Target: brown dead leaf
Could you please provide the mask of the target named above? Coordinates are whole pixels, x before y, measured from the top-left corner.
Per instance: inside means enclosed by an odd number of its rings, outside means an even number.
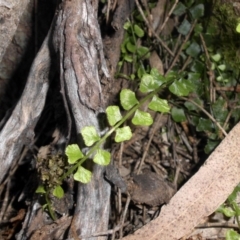
[[[122,238],[125,240],[159,240],[178,239],[187,235],[199,224],[204,217],[208,216],[216,210],[226,199],[230,195],[234,188],[240,181],[240,155],[239,151],[240,133],[240,123],[238,123],[209,157],[206,162],[192,178],[174,195],[169,204],[163,207],[160,216],[134,233],[135,234]]]
[[[159,72],[159,73],[163,75],[164,73],[164,71],[163,64],[156,51],[153,51],[151,54],[150,58],[149,59],[151,68],[156,68]]]
[[[132,178],[128,181],[128,190],[130,194],[131,198],[135,203],[142,204],[146,204],[150,206],[158,206],[169,202],[169,201],[174,194],[175,193],[175,189],[170,182],[169,182],[161,176],[153,172],[148,171],[142,174],[136,175],[138,174],[133,174]]]

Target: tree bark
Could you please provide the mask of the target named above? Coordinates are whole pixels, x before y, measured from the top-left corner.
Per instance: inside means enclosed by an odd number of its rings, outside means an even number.
[[[24,146],[30,147],[34,140],[34,129],[43,110],[49,86],[51,67],[58,65],[60,75],[61,91],[69,121],[68,128],[70,134],[73,120],[77,133],[85,126],[94,126],[99,133],[102,131],[101,114],[106,106],[112,98],[108,97],[111,82],[104,56],[102,39],[97,19],[98,5],[98,0],[94,1],[64,0],[57,11],[50,30],[44,42],[35,59],[30,71],[24,91],[11,116],[0,133],[0,161],[1,165],[0,174],[0,182],[2,182],[10,167],[14,165]],[[94,239],[106,239],[106,237],[91,237],[92,234],[107,231],[110,211],[110,185],[104,179],[103,175],[104,171],[104,167],[96,165],[90,159],[85,166],[93,171],[92,181],[88,184],[78,184],[77,200],[73,220],[70,227],[69,238]],[[111,60],[111,75],[113,75],[119,57],[121,41],[123,37],[123,30],[122,25],[131,12],[131,8],[126,7],[125,3],[130,4],[129,0],[119,1],[117,18],[115,18],[114,25],[118,22],[119,26],[115,29],[113,49],[107,54]],[[28,239],[36,235],[39,228],[44,229],[42,224],[46,218],[43,213],[37,220],[40,210],[38,200],[36,200],[29,209],[23,228],[17,239]],[[104,95],[101,82],[104,78],[107,83],[104,87]],[[39,219],[42,221],[40,227]],[[45,224],[49,224],[46,220]]]
[[[14,35],[21,17],[26,7],[30,0],[0,0],[0,44],[0,63],[2,59],[6,50],[12,39]]]
[[[44,106],[47,93],[49,85],[49,77],[51,60],[51,56],[49,46],[49,34],[44,42],[42,47],[36,57],[31,68],[29,75],[23,94],[11,115],[9,119],[0,133],[0,162],[1,166],[0,171],[0,184],[8,172],[10,167],[16,163],[16,160],[19,156],[24,146],[31,147],[29,144],[33,142],[34,136],[34,129],[42,112]]]
[[[58,13],[53,39],[55,48],[59,55],[60,63],[60,77],[64,85],[62,88],[66,94],[76,127],[78,133],[84,126],[94,126],[100,133],[100,127],[98,118],[98,114],[102,108],[101,103],[103,98],[98,70],[100,67],[108,78],[108,72],[103,54],[103,47],[99,27],[97,20],[97,1],[93,5],[88,1],[83,1],[73,0],[71,1],[66,1],[62,4],[61,9]],[[109,214],[109,208],[110,186],[103,178],[104,167],[98,166],[90,166],[93,170],[93,178],[89,184],[79,184],[78,189],[78,201],[75,209],[74,220],[71,226],[70,237],[78,236],[82,239],[86,239],[82,236],[89,236],[93,233],[107,230]],[[95,237],[87,239],[105,239],[105,237]]]

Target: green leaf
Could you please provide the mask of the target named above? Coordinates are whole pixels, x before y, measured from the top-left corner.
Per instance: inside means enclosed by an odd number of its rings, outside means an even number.
[[[131,63],[133,60],[132,56],[126,54],[125,56],[124,54],[124,60]]]
[[[42,204],[42,209],[44,210],[48,208],[48,204],[44,204],[43,206]]]
[[[192,4],[196,2],[196,0],[189,0],[185,2],[185,3],[188,8],[192,6]]]
[[[134,33],[140,38],[144,36],[144,32],[143,29],[136,24],[134,24]]]
[[[236,30],[239,34],[240,32],[240,23],[238,23],[238,25],[236,26]]]
[[[131,23],[129,21],[125,23],[123,27],[126,31],[127,30],[131,27]]]
[[[220,69],[221,71],[225,71],[226,69],[226,65],[225,64],[221,64],[217,66],[219,70]]]
[[[187,101],[187,102],[184,103],[184,106],[190,111],[198,111],[199,110],[197,106],[192,103]],[[195,99],[194,101],[201,105],[201,103],[199,99]]]
[[[46,191],[43,185],[39,185],[35,192],[38,193],[40,193],[45,194],[46,192]]]
[[[191,82],[185,79],[180,79],[179,81],[175,81],[169,86],[169,90],[174,94],[178,96],[188,96],[191,91],[193,91],[194,87]]]
[[[203,131],[207,131],[211,132],[213,128],[213,124],[211,120],[209,119],[200,118],[199,121],[198,126],[197,124],[197,128],[196,130],[200,132]]]
[[[204,14],[204,6],[203,4],[199,4],[197,5],[196,5],[191,8],[189,9],[191,10],[189,10],[191,14],[194,19],[197,19],[203,16]]]
[[[132,134],[131,130],[129,126],[124,126],[126,127],[118,128],[116,131],[115,142],[119,143],[120,142],[126,141],[131,139],[132,135]]]
[[[144,22],[144,20],[141,14],[140,13],[136,13],[134,17],[134,19],[135,19],[140,22]]]
[[[204,147],[204,151],[206,154],[210,154],[215,148],[219,143],[219,141],[213,141],[209,139],[208,138],[206,146]]]
[[[203,27],[201,23],[200,24],[196,24],[195,28],[194,26],[194,31],[195,35],[198,35],[203,32]]]
[[[144,74],[141,80],[140,84],[140,88],[139,88],[142,93],[145,93],[153,91],[160,86],[159,85],[156,81],[155,82],[153,76],[149,74]]]
[[[132,44],[129,40],[129,42],[127,42],[126,47],[129,52],[134,53],[135,53],[137,48],[136,49],[136,45]]]
[[[85,183],[85,184],[90,182],[91,180],[92,173],[88,170],[84,168],[81,166],[79,166],[77,171],[74,175],[74,180],[84,183]]]
[[[215,62],[217,62],[221,60],[221,54],[218,53],[210,56]]]
[[[222,73],[221,75],[216,78],[216,80],[223,83],[227,83],[229,80],[226,75],[228,74],[224,74]]]
[[[182,122],[186,121],[186,117],[184,112],[182,108],[178,108],[174,107],[171,109],[171,114],[174,121],[177,122]]]
[[[53,195],[58,198],[60,199],[64,196],[64,192],[63,188],[59,185],[55,187],[53,191]]]
[[[122,119],[122,116],[120,110],[118,106],[109,106],[108,108],[107,106],[106,112],[108,121],[110,125],[110,126],[114,126],[116,123]]]
[[[137,109],[132,120],[132,123],[135,125],[148,126],[152,124],[153,122],[153,120],[150,114],[149,113],[138,110]]]
[[[84,155],[81,151],[78,145],[76,144],[71,144],[73,145],[69,145],[66,147],[65,154],[66,154],[68,158],[68,162],[69,164],[73,164],[78,160],[84,157]]]
[[[212,103],[212,108],[214,116],[216,120],[216,121],[224,123],[228,115],[227,105],[228,107],[227,101],[222,98],[218,98],[214,103],[213,105]]]
[[[211,65],[211,70],[215,70],[216,68],[216,64],[212,62]]]
[[[227,217],[231,217],[235,216],[235,211],[229,207],[220,206],[218,210],[218,211],[222,213]]]
[[[138,69],[137,71],[137,75],[140,80],[145,73],[146,72],[143,66],[141,65]]]
[[[184,105],[189,111],[196,111],[197,109],[197,108],[193,103],[189,102],[185,102]]]
[[[232,205],[232,210],[233,208],[235,212],[235,216],[240,216],[240,209],[238,203],[235,201],[231,203]]]
[[[232,229],[228,229],[230,230],[227,230],[226,235],[226,240],[240,240],[240,236],[237,232]]]
[[[179,76],[177,72],[175,71],[171,71],[165,76],[166,78],[167,83],[169,81],[173,81],[174,80]]]
[[[188,73],[188,79],[191,84],[192,92],[194,92],[199,96],[201,96],[205,90],[203,89],[205,89],[203,84],[202,83],[202,79],[200,78],[200,74],[198,73],[190,73],[192,72]],[[193,101],[200,103],[202,102],[200,101],[195,101],[197,98]]]
[[[122,43],[121,46],[121,53],[126,54],[127,53],[126,44]]]
[[[200,61],[196,60],[192,63],[194,64],[191,66],[191,71],[193,72],[202,73],[204,71],[205,67],[205,65]]]
[[[168,113],[170,110],[170,106],[168,104],[167,100],[164,100],[159,98],[155,95],[154,94],[152,101],[149,103],[148,108],[152,110],[164,113]]]
[[[123,64],[123,61],[119,61],[117,65],[117,66],[121,68]]]
[[[237,196],[240,191],[240,184],[238,184],[234,189],[230,196],[228,198],[228,202],[232,203],[233,202],[236,200]]]
[[[182,14],[186,13],[186,9],[187,9],[185,5],[183,3],[179,2],[173,12],[174,15],[179,16],[184,15]]]
[[[143,59],[146,59],[150,57],[150,52],[149,48],[142,46],[141,46],[137,48],[137,52],[140,58],[141,57],[142,58],[143,56]]]
[[[178,32],[183,35],[187,35],[191,27],[191,25],[188,20],[184,19],[183,21],[178,28]]]
[[[195,43],[197,42],[192,42],[190,46],[186,49],[186,53],[190,56],[193,57],[197,57],[201,51],[201,49],[199,45],[200,44]]]
[[[150,72],[150,75],[153,76],[154,82],[155,80],[158,84],[158,86],[159,86],[168,81],[169,81],[169,78],[166,77],[160,74],[158,70],[156,68],[152,68]]]
[[[130,109],[134,106],[139,103],[138,100],[137,100],[134,92],[128,89],[123,89],[122,91],[121,89],[120,95],[120,99],[121,105],[125,110],[129,110]]]
[[[189,72],[188,75],[188,80],[193,81],[199,80],[201,75],[198,73],[193,72]]]
[[[111,160],[111,154],[107,151],[100,149],[98,149],[97,152],[94,157],[93,160],[95,163],[103,166],[109,165],[109,164]]]
[[[100,140],[100,138],[94,126],[88,126],[84,127],[81,131],[81,133],[83,137],[84,142],[86,145],[87,146],[91,146],[96,142],[99,140]]]

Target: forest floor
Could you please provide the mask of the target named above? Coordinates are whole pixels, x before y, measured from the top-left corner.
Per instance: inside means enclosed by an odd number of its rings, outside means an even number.
[[[133,232],[159,216],[162,206],[168,203],[173,195],[194,175],[203,164],[210,153],[223,137],[223,133],[199,110],[194,109],[191,105],[187,105],[185,99],[171,95],[171,91],[165,89],[161,96],[167,99],[171,106],[181,110],[179,114],[170,113],[166,114],[149,111],[154,121],[153,125],[136,127],[130,121],[125,123],[130,125],[133,133],[131,140],[119,144],[110,139],[111,145],[112,166],[116,170],[118,179],[113,179],[106,173],[106,179],[112,187],[111,192],[111,209],[108,232],[95,234],[108,234],[110,239],[119,239]],[[224,122],[224,126],[229,126],[228,121],[233,125],[240,118],[229,108],[236,109],[229,104],[238,95],[237,83],[233,81],[227,83],[223,81],[211,80],[211,76],[219,74],[209,69],[208,58],[201,59],[206,55],[206,41],[202,37],[206,30],[202,20],[197,18],[193,19],[186,10],[181,14],[175,10],[175,15],[162,13],[169,20],[162,34],[163,44],[156,38],[143,20],[138,20],[136,16],[132,15],[131,24],[139,24],[148,36],[142,39],[139,37],[135,42],[140,46],[148,45],[148,49],[153,50],[147,59],[141,62],[151,68],[156,68],[164,75],[172,70],[189,78],[198,70],[201,87],[196,94],[189,95],[190,99],[198,99],[202,107],[210,111],[213,105],[212,117],[218,117],[219,122]],[[15,239],[15,235],[21,230],[27,210],[32,201],[37,198],[35,191],[39,182],[39,172],[37,160],[40,150],[46,149],[47,153],[41,158],[47,157],[55,139],[64,140],[64,128],[67,124],[67,118],[63,108],[63,103],[60,92],[60,84],[54,79],[51,84],[45,107],[35,131],[35,139],[30,151],[23,151],[16,165],[12,167],[10,172],[0,188],[1,202],[0,216],[2,220],[0,224],[0,240]],[[226,230],[233,222],[233,218],[226,218],[217,212],[206,219],[205,223],[198,227],[188,240],[201,239],[225,239]],[[127,87],[136,93],[137,97],[141,98],[142,93],[138,91],[139,84],[136,67],[129,61],[124,62],[121,71],[117,72],[115,81],[122,82],[115,85],[114,92],[120,92],[121,88]],[[71,205],[66,211],[55,209],[59,218],[73,214],[76,195],[73,194],[71,199],[64,200],[64,204]],[[24,85],[24,80],[19,84],[10,83],[4,94],[5,109],[14,104],[7,103],[13,101],[10,90],[13,86],[15,92],[19,85]],[[56,156],[65,154],[64,144],[59,144],[54,150]],[[228,119],[223,121],[216,111],[227,111]],[[127,59],[126,52],[122,51],[120,60]],[[125,76],[135,75],[135,79],[126,80]],[[212,49],[211,56],[217,55],[217,49]],[[216,93],[214,101],[211,98],[211,90]],[[171,55],[164,45],[171,48]],[[1,116],[8,111],[1,109]],[[147,110],[147,104],[140,109]],[[198,65],[206,70],[201,72]],[[115,95],[115,104],[119,101]],[[129,56],[132,51],[127,48]],[[189,6],[188,9],[194,9],[194,6]],[[157,18],[152,11],[153,19]],[[21,71],[29,71],[27,67]],[[213,141],[209,142],[209,135]],[[195,6],[199,6],[196,0]],[[158,32],[160,27],[154,30]],[[230,90],[231,94],[225,92]],[[181,11],[181,6],[177,9]]]

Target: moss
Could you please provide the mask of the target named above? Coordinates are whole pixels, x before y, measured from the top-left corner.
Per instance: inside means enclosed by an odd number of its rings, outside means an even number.
[[[210,27],[214,27],[216,31],[214,35],[212,35],[213,39],[213,44],[219,49],[223,56],[225,60],[234,71],[239,72],[240,58],[240,34],[235,31],[236,27],[239,22],[239,17],[236,13],[236,9],[234,8],[232,3],[219,0],[214,1],[212,15],[209,22]]]

